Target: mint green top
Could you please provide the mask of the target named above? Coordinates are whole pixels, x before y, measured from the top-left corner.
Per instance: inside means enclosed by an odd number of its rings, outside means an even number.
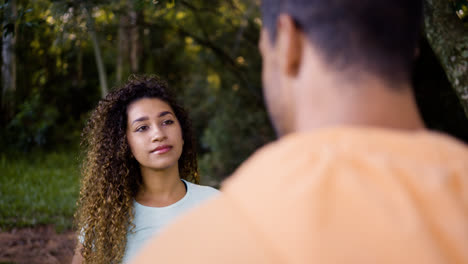
[[[150,207],[142,205],[135,201],[134,202],[135,217],[133,223],[136,225],[132,232],[127,232],[127,242],[123,260],[123,264],[129,262],[148,240],[159,233],[163,228],[178,216],[213,196],[217,195],[219,191],[211,187],[198,185],[183,180],[186,185],[187,189],[185,196],[180,200],[173,204],[165,207]]]

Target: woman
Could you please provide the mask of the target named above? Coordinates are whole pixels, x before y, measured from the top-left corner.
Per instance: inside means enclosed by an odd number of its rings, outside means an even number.
[[[156,233],[176,216],[203,201],[216,194],[217,190],[211,187],[196,185],[199,181],[197,163],[190,122],[184,110],[177,104],[164,83],[153,77],[138,77],[129,81],[123,88],[113,91],[102,100],[92,114],[83,133],[83,144],[87,153],[83,165],[83,175],[76,219],[79,235],[79,243],[72,263],[113,263],[128,262],[147,240]]]

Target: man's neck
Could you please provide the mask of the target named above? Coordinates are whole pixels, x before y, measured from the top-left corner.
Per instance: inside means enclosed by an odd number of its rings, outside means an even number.
[[[330,92],[325,94],[323,100],[328,100],[316,105],[307,102],[307,94],[298,97],[305,98],[297,103],[294,132],[314,130],[320,128],[335,126],[366,126],[408,130],[413,130],[424,129],[424,124],[417,107],[411,88],[409,84],[403,84],[398,87],[388,87],[384,82],[369,78],[354,85],[340,83],[340,85],[330,82],[321,84],[320,89]],[[333,84],[333,87],[327,87],[327,83],[329,85]],[[301,90],[306,93],[307,89]]]

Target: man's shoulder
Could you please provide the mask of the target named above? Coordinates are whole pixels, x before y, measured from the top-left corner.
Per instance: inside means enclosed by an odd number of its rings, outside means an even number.
[[[448,236],[451,245],[459,245],[468,242],[466,238],[450,237],[442,221],[449,221],[454,229],[467,232],[466,219],[461,213],[468,204],[465,193],[468,189],[468,149],[466,145],[448,136],[428,131],[408,132],[374,129],[335,129],[312,134],[298,134],[289,136],[260,150],[235,173],[223,186],[222,190],[232,203],[242,210],[250,222],[271,244],[278,254],[292,263],[321,256],[332,259],[338,257],[333,251],[333,246],[351,248],[343,237],[359,237],[361,233],[368,236],[356,242],[356,248],[379,246],[389,250],[374,253],[383,256],[395,255],[394,263],[399,263],[403,259],[417,259],[422,257],[429,262],[430,256],[422,254],[428,249],[416,242],[427,236],[417,223],[438,223],[432,227],[435,233],[440,232]],[[411,246],[415,250],[406,256],[397,254]],[[415,242],[395,245],[391,241],[399,241],[403,238]],[[457,246],[457,254],[466,250],[466,246]],[[419,210],[427,210],[421,215]],[[326,237],[327,242],[320,239]]]
[[[468,161],[468,146],[462,142],[447,135],[426,130],[413,132],[373,128],[346,128],[338,128],[326,129],[313,133],[301,133],[289,135],[260,149],[245,162],[239,168],[223,185],[226,190],[231,185],[242,183],[255,186],[254,179],[259,183],[273,182],[279,180],[281,185],[287,182],[294,183],[302,177],[313,177],[324,172],[325,167],[329,170],[342,170],[346,169],[351,171],[358,169],[360,165],[367,166],[374,166],[383,170],[391,169],[386,166],[398,166],[398,164],[413,164],[415,168],[438,168],[457,169],[466,168]]]
[[[447,197],[455,194],[460,198],[460,190],[468,190],[468,148],[463,143],[443,134],[425,131],[412,132],[370,129],[341,128],[319,131],[318,133],[290,135],[260,150],[239,168],[223,185],[221,190],[231,201],[244,210],[261,229],[274,230],[278,222],[269,219],[281,218],[284,222],[300,226],[297,219],[308,219],[302,224],[307,227],[313,222],[312,215],[325,215],[331,212],[320,211],[322,207],[339,208],[343,212],[351,208],[348,204],[360,205],[355,211],[378,211],[379,206],[365,201],[384,201],[392,206],[401,207],[394,199],[396,195],[406,196],[404,204],[410,208],[410,199],[420,199],[428,201],[434,197]],[[282,215],[287,211],[291,215]],[[283,233],[279,229],[276,234]],[[288,225],[281,226],[289,229]]]

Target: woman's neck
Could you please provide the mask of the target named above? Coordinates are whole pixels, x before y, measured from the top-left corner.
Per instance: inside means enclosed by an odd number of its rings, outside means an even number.
[[[180,179],[178,166],[174,166],[165,170],[158,170],[158,171],[146,168],[141,168],[142,184],[135,198],[137,202],[143,205],[153,207],[162,207],[170,205],[178,201],[184,197],[186,192],[185,185]]]

